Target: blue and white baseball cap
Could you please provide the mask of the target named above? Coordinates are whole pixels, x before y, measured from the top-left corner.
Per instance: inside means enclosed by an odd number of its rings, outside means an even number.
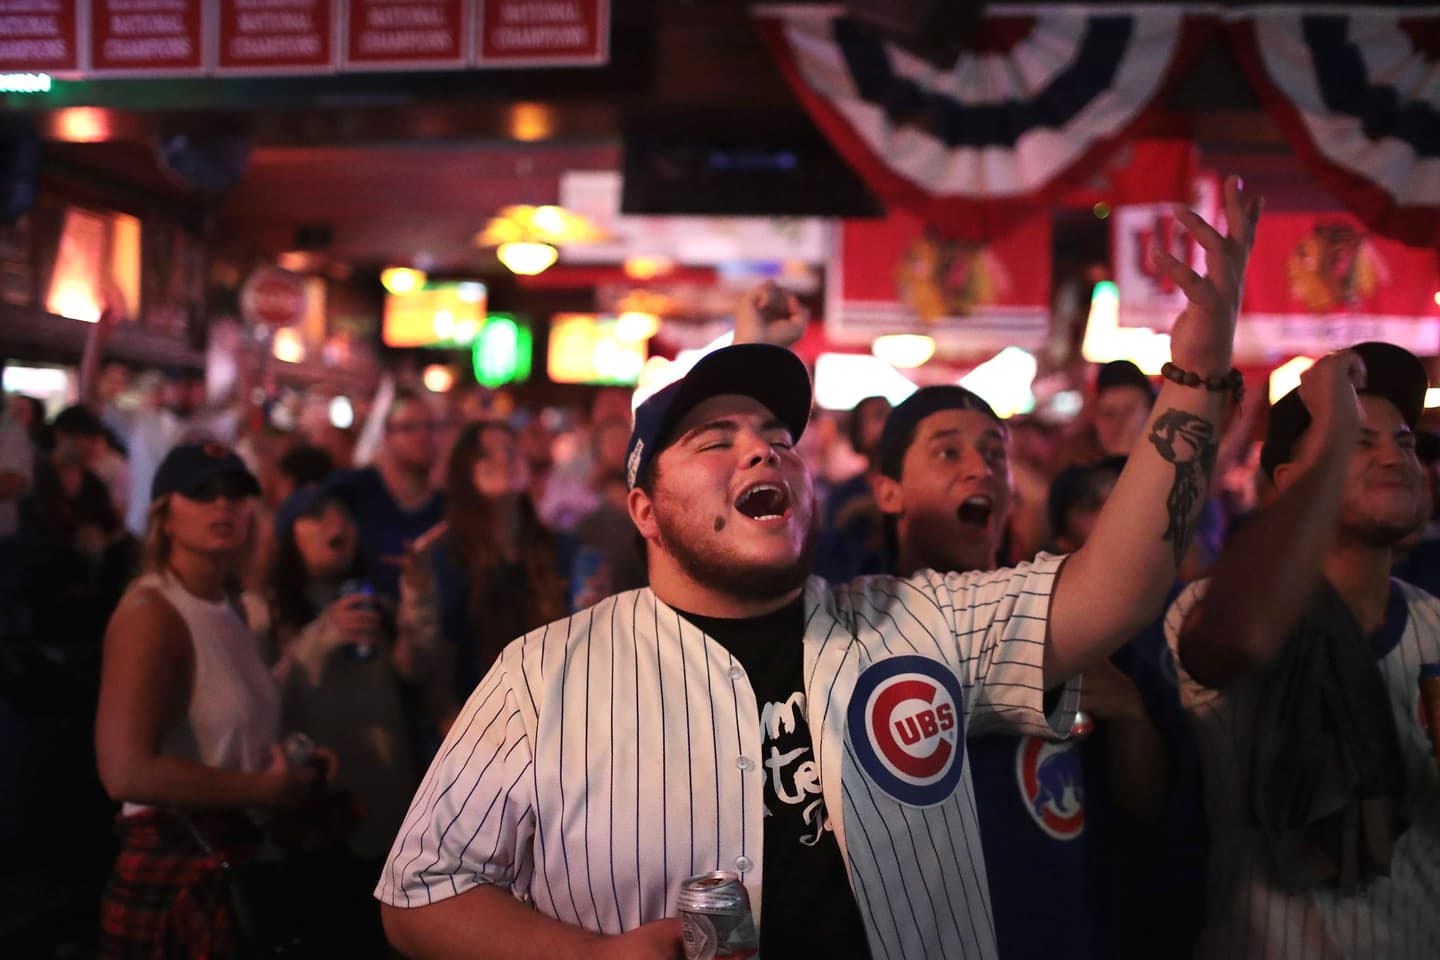
[[[642,481],[655,457],[672,442],[672,429],[690,410],[711,397],[728,394],[747,396],[766,406],[789,430],[793,439],[799,440],[808,422],[812,403],[812,386],[805,364],[790,350],[770,344],[754,343],[724,347],[701,358],[683,378],[659,390],[638,406],[627,450],[626,481],[631,490]]]

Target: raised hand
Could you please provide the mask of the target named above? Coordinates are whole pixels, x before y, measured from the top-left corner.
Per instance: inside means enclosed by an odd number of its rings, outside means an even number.
[[[432,575],[432,569],[428,559],[429,551],[439,539],[445,535],[448,530],[448,521],[441,521],[413,541],[406,541],[401,555],[382,557],[382,562],[399,568],[402,582],[413,588],[422,588],[428,583]]]
[[[1359,435],[1362,419],[1358,390],[1365,388],[1368,374],[1363,360],[1354,350],[1345,350],[1325,355],[1302,375],[1299,390],[1300,397],[1313,420],[1320,435],[1333,436],[1340,432],[1347,440]]]
[[[1156,263],[1184,293],[1189,303],[1171,328],[1171,356],[1177,366],[1203,376],[1225,375],[1230,369],[1236,323],[1243,294],[1244,273],[1254,243],[1263,200],[1245,190],[1239,177],[1229,176],[1223,186],[1226,227],[1225,236],[1190,209],[1177,209],[1177,218],[1205,251],[1205,275],[1201,275],[1165,251],[1157,251]]]
[[[803,334],[808,320],[808,314],[793,295],[772,282],[767,282],[745,294],[737,307],[734,343],[768,343],[788,347],[798,341]]]

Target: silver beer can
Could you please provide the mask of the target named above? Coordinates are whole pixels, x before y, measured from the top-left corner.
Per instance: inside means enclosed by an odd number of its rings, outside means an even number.
[[[682,884],[678,899],[678,908],[683,924],[683,943],[687,960],[744,960],[758,954],[758,933],[755,926],[747,893],[737,874],[730,872],[712,872],[691,877]]]

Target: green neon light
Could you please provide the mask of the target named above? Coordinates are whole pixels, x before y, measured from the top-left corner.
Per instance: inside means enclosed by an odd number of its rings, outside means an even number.
[[[526,381],[530,377],[533,351],[533,338],[528,323],[507,314],[490,314],[473,342],[472,353],[474,375],[478,383],[491,388],[509,383]]]
[[[52,77],[45,73],[0,73],[0,93],[17,94],[47,93],[52,90],[53,82]]]

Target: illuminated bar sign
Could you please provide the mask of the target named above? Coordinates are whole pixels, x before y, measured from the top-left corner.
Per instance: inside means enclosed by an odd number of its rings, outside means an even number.
[[[93,74],[177,75],[205,73],[204,39],[206,28],[206,5],[203,0],[91,0],[90,56],[89,69]]]
[[[476,65],[487,67],[531,67],[604,64],[608,57],[608,4],[602,0],[480,0],[482,12],[476,21]]]
[[[350,0],[345,45],[344,65],[348,68],[385,69],[450,69],[463,67],[467,59],[465,46],[466,26],[472,14],[468,0]]]
[[[335,66],[336,0],[220,0],[219,36],[217,70],[224,73],[264,73],[331,72]]]
[[[19,72],[75,73],[81,69],[76,0],[0,0],[0,72]]]

